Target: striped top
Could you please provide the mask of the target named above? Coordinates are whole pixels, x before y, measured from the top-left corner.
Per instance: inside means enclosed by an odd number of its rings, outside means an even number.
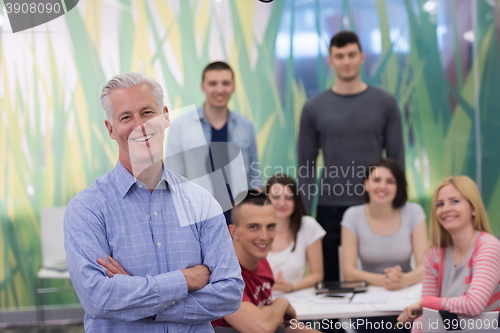
[[[384,274],[385,269],[397,265],[401,266],[403,272],[407,272],[411,271],[410,263],[413,252],[412,239],[412,233],[417,226],[425,220],[425,214],[422,208],[419,204],[407,202],[401,209],[401,219],[400,228],[393,234],[383,236],[374,234],[369,226],[365,211],[366,204],[352,207],[347,210],[344,215],[341,224],[352,232],[357,236],[358,244],[358,255],[360,259],[363,270],[372,273]]]
[[[453,270],[447,269],[445,265],[446,248],[431,248],[426,254],[424,262],[423,288],[422,292],[423,298],[421,306],[437,310],[443,310],[468,316],[476,316],[483,312],[500,310],[500,241],[492,235],[482,231],[474,242],[470,255],[465,264],[465,273],[463,278],[464,292],[453,297],[439,297],[445,295],[450,296],[447,290],[440,290],[450,283],[444,282],[450,280],[448,275],[457,273]],[[457,266],[457,270],[464,269]]]

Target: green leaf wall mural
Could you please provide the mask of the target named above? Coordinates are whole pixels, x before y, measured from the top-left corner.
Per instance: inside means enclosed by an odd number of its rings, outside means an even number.
[[[166,90],[165,101],[175,118],[175,109],[194,104],[198,107],[203,101],[200,85],[202,68],[212,60],[227,60],[235,70],[237,88],[229,107],[253,120],[257,135],[259,156],[264,179],[281,170],[295,174],[298,122],[303,104],[310,97],[331,86],[334,78],[327,65],[329,38],[344,27],[359,33],[367,58],[362,77],[371,84],[383,87],[397,97],[402,115],[406,145],[406,167],[412,200],[421,202],[429,213],[430,196],[437,182],[448,175],[465,173],[475,179],[480,175],[482,192],[496,235],[500,234],[500,152],[496,145],[500,135],[499,94],[495,91],[500,85],[499,27],[500,1],[494,0],[276,0],[269,4],[253,0],[124,0],[116,1],[82,0],[71,12],[48,23],[20,33],[12,34],[2,3],[2,21],[0,37],[0,222],[0,309],[32,306],[35,302],[35,275],[41,264],[39,216],[41,207],[64,205],[77,193],[113,167],[117,158],[117,149],[104,127],[104,113],[100,105],[100,89],[109,78],[120,72],[138,71],[159,81]],[[47,304],[66,304],[79,302],[73,292],[46,297]],[[49,281],[48,285],[57,286],[69,282]]]

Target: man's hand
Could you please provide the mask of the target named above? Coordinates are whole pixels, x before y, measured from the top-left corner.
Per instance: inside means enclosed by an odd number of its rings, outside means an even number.
[[[202,288],[207,285],[211,274],[207,266],[202,265],[198,265],[193,267],[186,269],[181,270],[185,277],[188,287],[188,291],[193,291],[198,290]],[[97,259],[97,262],[106,269],[107,276],[112,278],[116,274],[121,274],[125,275],[130,276],[121,266],[118,262],[108,255],[106,256],[109,262],[104,260],[100,258]]]
[[[100,258],[97,259],[97,263],[104,267],[108,276],[108,277],[112,278],[116,274],[121,274],[125,275],[130,276],[121,266],[118,262],[108,255],[106,255],[106,256],[109,261],[109,262],[106,261]]]
[[[185,277],[188,288],[188,291],[194,291],[198,290],[202,288],[208,284],[211,273],[207,266],[203,265],[197,265],[190,268],[181,270]]]
[[[403,287],[402,282],[403,277],[402,268],[398,265],[396,265],[396,266],[388,268],[385,271],[385,276],[384,287],[389,290],[398,290],[402,288]]]
[[[97,259],[97,262],[106,269],[106,274],[107,272],[108,277],[112,278],[116,274],[121,274],[125,275],[130,276],[121,266],[118,262],[108,255],[106,255],[106,256],[109,261],[109,262],[106,261],[100,258]],[[148,317],[149,318],[154,320],[156,318],[156,314],[152,316]]]

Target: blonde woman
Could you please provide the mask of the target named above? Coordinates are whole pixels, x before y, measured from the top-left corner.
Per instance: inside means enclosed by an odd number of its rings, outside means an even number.
[[[433,195],[430,222],[432,247],[426,254],[424,262],[423,299],[407,307],[397,319],[401,322],[410,322],[421,316],[423,307],[471,316],[476,316],[485,311],[500,311],[500,241],[492,235],[487,216],[479,191],[475,183],[468,176],[454,176],[441,181]]]

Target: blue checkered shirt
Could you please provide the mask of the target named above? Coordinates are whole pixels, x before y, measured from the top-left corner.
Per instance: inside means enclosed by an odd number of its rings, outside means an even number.
[[[64,220],[65,245],[68,267],[73,285],[85,311],[85,332],[163,332],[213,332],[210,321],[237,311],[241,302],[244,285],[239,264],[219,205],[208,192],[198,186],[185,181],[182,177],[164,168],[161,181],[152,194],[118,162],[112,171],[96,180],[92,186],[82,191],[70,201],[67,207]],[[206,265],[211,273],[209,284],[200,290],[188,292],[186,280],[181,270],[200,264]],[[131,276],[116,275],[112,278],[107,277],[105,269],[96,262],[97,258],[106,258],[106,254],[116,259]]]

